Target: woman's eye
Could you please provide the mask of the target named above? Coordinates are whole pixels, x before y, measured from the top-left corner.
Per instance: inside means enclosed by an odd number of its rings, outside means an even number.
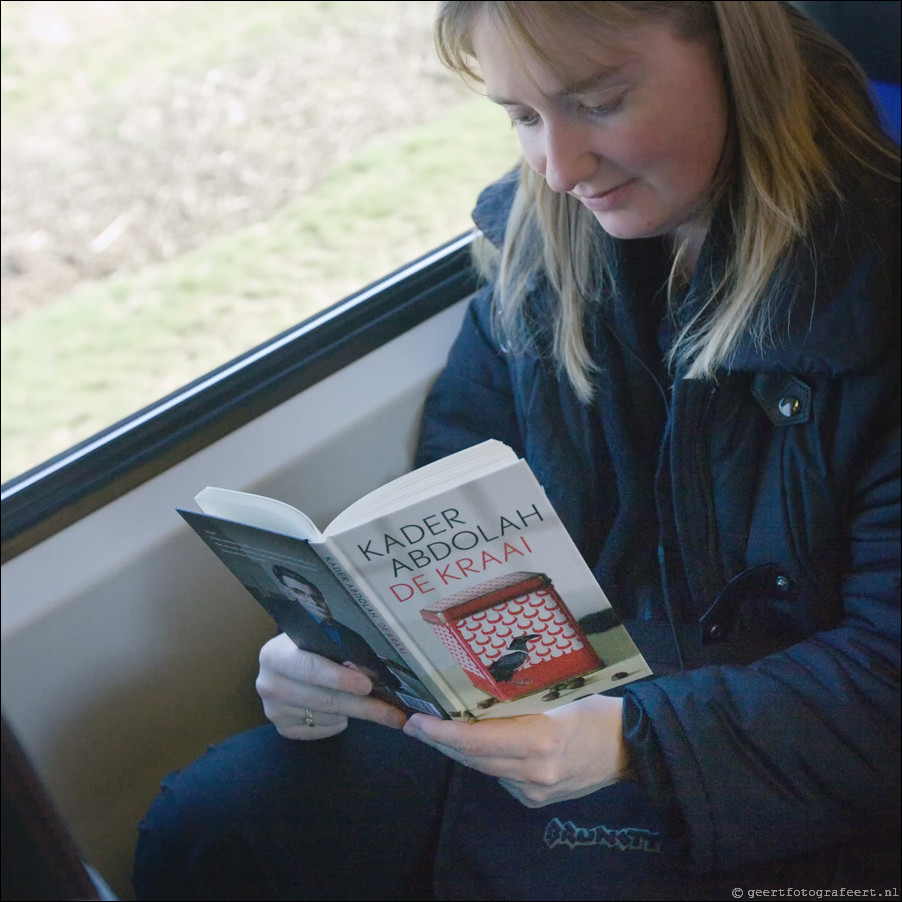
[[[590,115],[597,116],[602,116],[610,114],[614,112],[622,105],[625,95],[621,94],[616,97],[599,104],[583,104],[583,110]]]
[[[537,124],[539,118],[537,114],[533,113],[526,113],[519,115],[512,114],[510,115],[512,127],[529,127]]]

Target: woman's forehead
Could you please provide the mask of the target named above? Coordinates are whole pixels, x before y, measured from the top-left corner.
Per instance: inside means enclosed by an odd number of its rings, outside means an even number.
[[[507,98],[503,97],[505,76],[526,75],[536,88],[548,95],[581,95],[603,87],[605,83],[641,65],[644,57],[659,52],[663,37],[671,39],[663,42],[666,46],[678,41],[671,27],[662,21],[628,28],[608,28],[595,23],[591,31],[579,28],[571,21],[564,18],[552,33],[523,37],[483,17],[474,23],[471,41],[491,99],[503,103]]]

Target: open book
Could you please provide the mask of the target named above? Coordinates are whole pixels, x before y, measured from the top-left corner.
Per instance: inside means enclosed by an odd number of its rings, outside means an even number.
[[[298,646],[368,673],[374,684],[374,694],[408,712],[423,711],[446,718],[479,719],[533,713],[646,676],[651,672],[546,497],[528,465],[500,441],[487,441],[411,472],[371,492],[341,512],[322,533],[306,515],[279,500],[220,488],[205,488],[195,499],[202,512],[178,511]]]

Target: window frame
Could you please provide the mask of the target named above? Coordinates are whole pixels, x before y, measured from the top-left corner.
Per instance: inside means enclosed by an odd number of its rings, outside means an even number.
[[[297,394],[472,293],[478,284],[469,249],[476,232],[469,231],[288,329],[181,388],[10,481],[0,487],[2,564]]]

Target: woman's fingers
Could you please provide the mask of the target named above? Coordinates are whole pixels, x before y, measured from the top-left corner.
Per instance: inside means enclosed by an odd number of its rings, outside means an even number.
[[[260,653],[260,668],[256,685],[267,717],[285,738],[300,739],[326,738],[346,728],[348,718],[364,719],[401,729],[407,716],[398,709],[369,695],[373,688],[372,681],[361,672],[341,665],[315,654],[298,649],[287,636],[279,635],[265,644]]]

